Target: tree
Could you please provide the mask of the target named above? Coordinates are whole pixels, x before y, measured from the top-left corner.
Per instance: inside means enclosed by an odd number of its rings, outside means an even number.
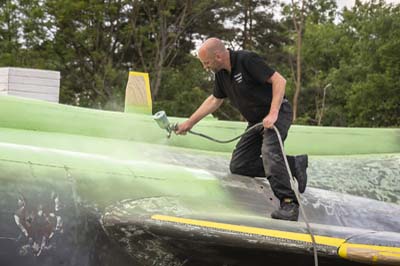
[[[289,56],[289,63],[295,87],[295,91],[293,97],[293,120],[296,120],[298,116],[298,104],[300,93],[302,86],[302,46],[304,32],[306,31],[305,26],[307,20],[314,24],[332,22],[335,15],[336,3],[332,0],[327,1],[321,0],[300,0],[296,2],[292,0],[290,5],[283,5],[283,10],[288,23],[289,19],[292,23],[292,27],[294,30],[294,39],[296,44],[290,50],[296,54],[295,61],[290,53]]]
[[[20,35],[19,32],[21,25],[20,13],[18,7],[18,3],[14,1],[9,0],[0,2],[0,52],[1,50],[0,59],[0,64],[3,66],[19,66],[19,49],[21,48],[21,44],[19,42]]]
[[[122,110],[128,69],[150,72],[154,106],[166,109],[171,115],[188,116],[212,91],[212,77],[205,72],[193,54],[198,42],[212,36],[219,37],[227,42],[228,47],[250,49],[261,54],[272,67],[288,77],[287,95],[293,97],[297,123],[345,126],[400,126],[399,94],[400,58],[400,7],[386,4],[383,0],[357,1],[352,9],[345,9],[337,17],[335,0],[300,0],[284,6],[283,18],[274,16],[275,2],[267,0],[208,0],[204,1],[182,0],[145,1],[135,0],[96,1],[72,0],[63,1],[51,0],[7,0],[0,3],[0,65],[53,69],[61,71],[61,102],[83,106],[116,110]],[[240,115],[230,105],[224,105],[215,115],[222,119],[238,120]],[[291,90],[292,83],[297,87],[295,91]]]
[[[302,38],[304,23],[304,11],[305,13],[304,4],[304,0],[299,3],[295,4],[293,0],[292,1],[292,17],[293,23],[296,33],[296,62],[295,87],[295,92],[293,98],[293,120],[295,121],[297,117],[298,99],[300,93],[301,83],[301,56],[302,42]]]
[[[303,91],[301,99],[302,104],[299,110],[303,115],[299,118],[305,123],[318,124],[325,124],[321,117],[321,106],[324,102],[325,121],[338,125],[342,125],[338,122],[343,120],[341,113],[335,113],[335,122],[331,119],[330,112],[338,107],[345,105],[346,101],[342,94],[337,91],[337,83],[332,82],[331,72],[335,69],[339,69],[341,60],[349,56],[350,54],[349,42],[340,28],[334,23],[317,24],[307,21],[306,30],[303,37],[303,63],[304,73],[303,77],[304,83]],[[323,88],[330,84],[329,90]],[[332,106],[336,107],[331,110]]]
[[[122,109],[124,90],[127,74],[127,66],[124,60],[127,56],[128,50],[125,45],[129,45],[127,36],[133,35],[129,22],[133,19],[131,1],[120,0],[116,1],[65,1],[47,0],[44,7],[48,15],[54,18],[53,25],[56,29],[53,42],[55,54],[62,77],[61,90],[61,102],[72,103],[77,105],[101,108],[105,107],[110,103],[118,109]]]
[[[164,68],[170,67],[180,53],[187,53],[194,48],[192,43],[186,44],[192,40],[186,38],[192,25],[202,19],[203,15],[211,11],[217,5],[217,1],[212,0],[204,1],[194,1],[190,0],[180,1],[162,0],[164,1],[145,1],[136,7],[142,10],[139,20],[135,20],[133,39],[135,39],[134,51],[140,59],[140,65],[146,72],[150,72],[153,77],[151,83],[153,100],[157,98],[159,93]]]
[[[350,10],[344,11],[344,25],[353,38],[352,55],[346,62],[352,69],[352,82],[346,93],[347,101],[345,106],[349,123],[352,126],[396,126],[400,125],[400,107],[398,103],[400,100],[400,82],[399,78],[400,70],[400,53],[398,48],[400,43],[400,6],[395,7],[387,4],[383,1],[373,1],[366,3],[362,3],[358,0],[355,6]]]

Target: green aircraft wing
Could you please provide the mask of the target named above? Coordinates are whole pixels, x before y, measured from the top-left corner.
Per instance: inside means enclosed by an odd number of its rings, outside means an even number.
[[[313,262],[310,236],[301,217],[299,222],[276,221],[267,217],[279,205],[264,178],[253,178],[229,174],[228,167],[232,146],[212,143],[193,136],[166,138],[149,114],[124,113],[100,111],[5,96],[0,96],[0,103],[0,208],[0,265],[263,265],[267,263],[285,265],[309,265]],[[341,129],[294,126],[287,143],[288,153],[312,153],[310,169],[310,186],[301,199],[316,239],[320,265],[362,265],[375,264],[398,265],[400,244],[399,230],[400,222],[398,167],[399,157],[399,129]],[[195,129],[222,139],[240,134],[246,126],[242,123],[207,120]],[[178,122],[182,118],[171,118]]]

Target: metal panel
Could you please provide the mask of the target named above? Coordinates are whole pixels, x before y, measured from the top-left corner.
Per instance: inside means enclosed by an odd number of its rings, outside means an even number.
[[[0,91],[8,91],[8,83],[0,83]]]
[[[18,76],[12,75],[14,76],[9,76],[8,81],[11,84],[28,84],[46,86],[59,87],[60,83],[60,81],[61,80],[52,78],[53,79],[45,78],[34,77],[22,76]],[[0,76],[0,81],[1,82],[2,82],[1,79],[2,80]]]
[[[0,69],[0,76],[8,76],[9,70],[9,68],[7,67],[3,67],[1,68]]]
[[[58,103],[60,87],[60,73],[57,71],[41,70],[35,69],[19,68],[8,67],[4,68],[0,68],[0,91],[7,92],[1,95],[5,94],[44,100]]]
[[[33,77],[51,79],[60,79],[60,74],[58,71],[40,70],[36,69],[18,68],[9,68],[9,76],[18,76]]]
[[[15,91],[8,91],[8,95],[12,95],[26,98],[30,98],[43,100],[53,102],[58,102],[58,95],[56,94],[49,94],[35,93]]]
[[[8,88],[9,91],[28,92],[36,93],[51,94],[59,94],[59,87],[57,86],[48,86],[29,84],[25,84],[9,83]]]
[[[0,75],[0,84],[3,83],[8,83],[8,75],[3,75],[1,72]]]

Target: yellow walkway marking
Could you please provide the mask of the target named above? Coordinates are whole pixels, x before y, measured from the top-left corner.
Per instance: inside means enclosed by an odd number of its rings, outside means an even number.
[[[342,238],[329,237],[325,236],[315,235],[315,240],[317,244],[330,246],[338,248],[338,255],[343,258],[361,262],[373,263],[385,261],[389,265],[397,265],[400,261],[400,247],[393,247],[361,244],[345,243],[346,239]],[[296,241],[300,241],[308,243],[313,243],[309,234],[284,231],[267,229],[255,227],[222,223],[203,220],[191,219],[170,216],[162,215],[153,215],[151,219],[159,221],[171,222],[181,224],[191,225],[228,231],[258,235],[278,238]]]
[[[311,235],[303,233],[298,233],[276,230],[266,229],[262,228],[237,225],[215,222],[201,220],[189,219],[184,218],[161,215],[153,215],[151,218],[154,220],[173,222],[183,224],[193,225],[230,231],[272,237],[312,243]],[[329,246],[338,247],[345,242],[345,239],[341,238],[328,237],[315,235],[315,239],[317,244],[327,245]]]

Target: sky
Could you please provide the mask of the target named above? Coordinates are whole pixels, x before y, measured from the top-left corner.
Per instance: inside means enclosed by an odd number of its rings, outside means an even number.
[[[345,6],[349,8],[353,6],[355,2],[355,0],[336,0],[336,1],[338,5],[340,11]],[[400,4],[400,0],[385,0],[385,2],[389,3]],[[291,0],[280,0],[283,2],[291,2]],[[367,2],[369,0],[362,0],[363,2]]]
[[[338,10],[342,10],[345,6],[349,8],[351,8],[354,4],[356,0],[336,0],[338,6]],[[196,49],[192,51],[192,54],[195,55],[197,50],[203,41],[199,40],[197,41],[196,42]],[[400,0],[385,0],[386,3],[400,4]],[[282,2],[289,3],[292,1],[290,0],[279,0]],[[370,0],[361,0],[364,2],[368,2]],[[299,0],[294,0],[297,1]],[[277,12],[279,12],[278,10]],[[279,18],[279,15],[278,16]]]
[[[355,1],[356,0],[336,0],[336,1],[340,10],[341,9],[345,6],[348,7],[352,7],[354,5]],[[400,0],[385,0],[385,2],[390,3],[400,4]],[[366,2],[365,0],[362,1]]]

